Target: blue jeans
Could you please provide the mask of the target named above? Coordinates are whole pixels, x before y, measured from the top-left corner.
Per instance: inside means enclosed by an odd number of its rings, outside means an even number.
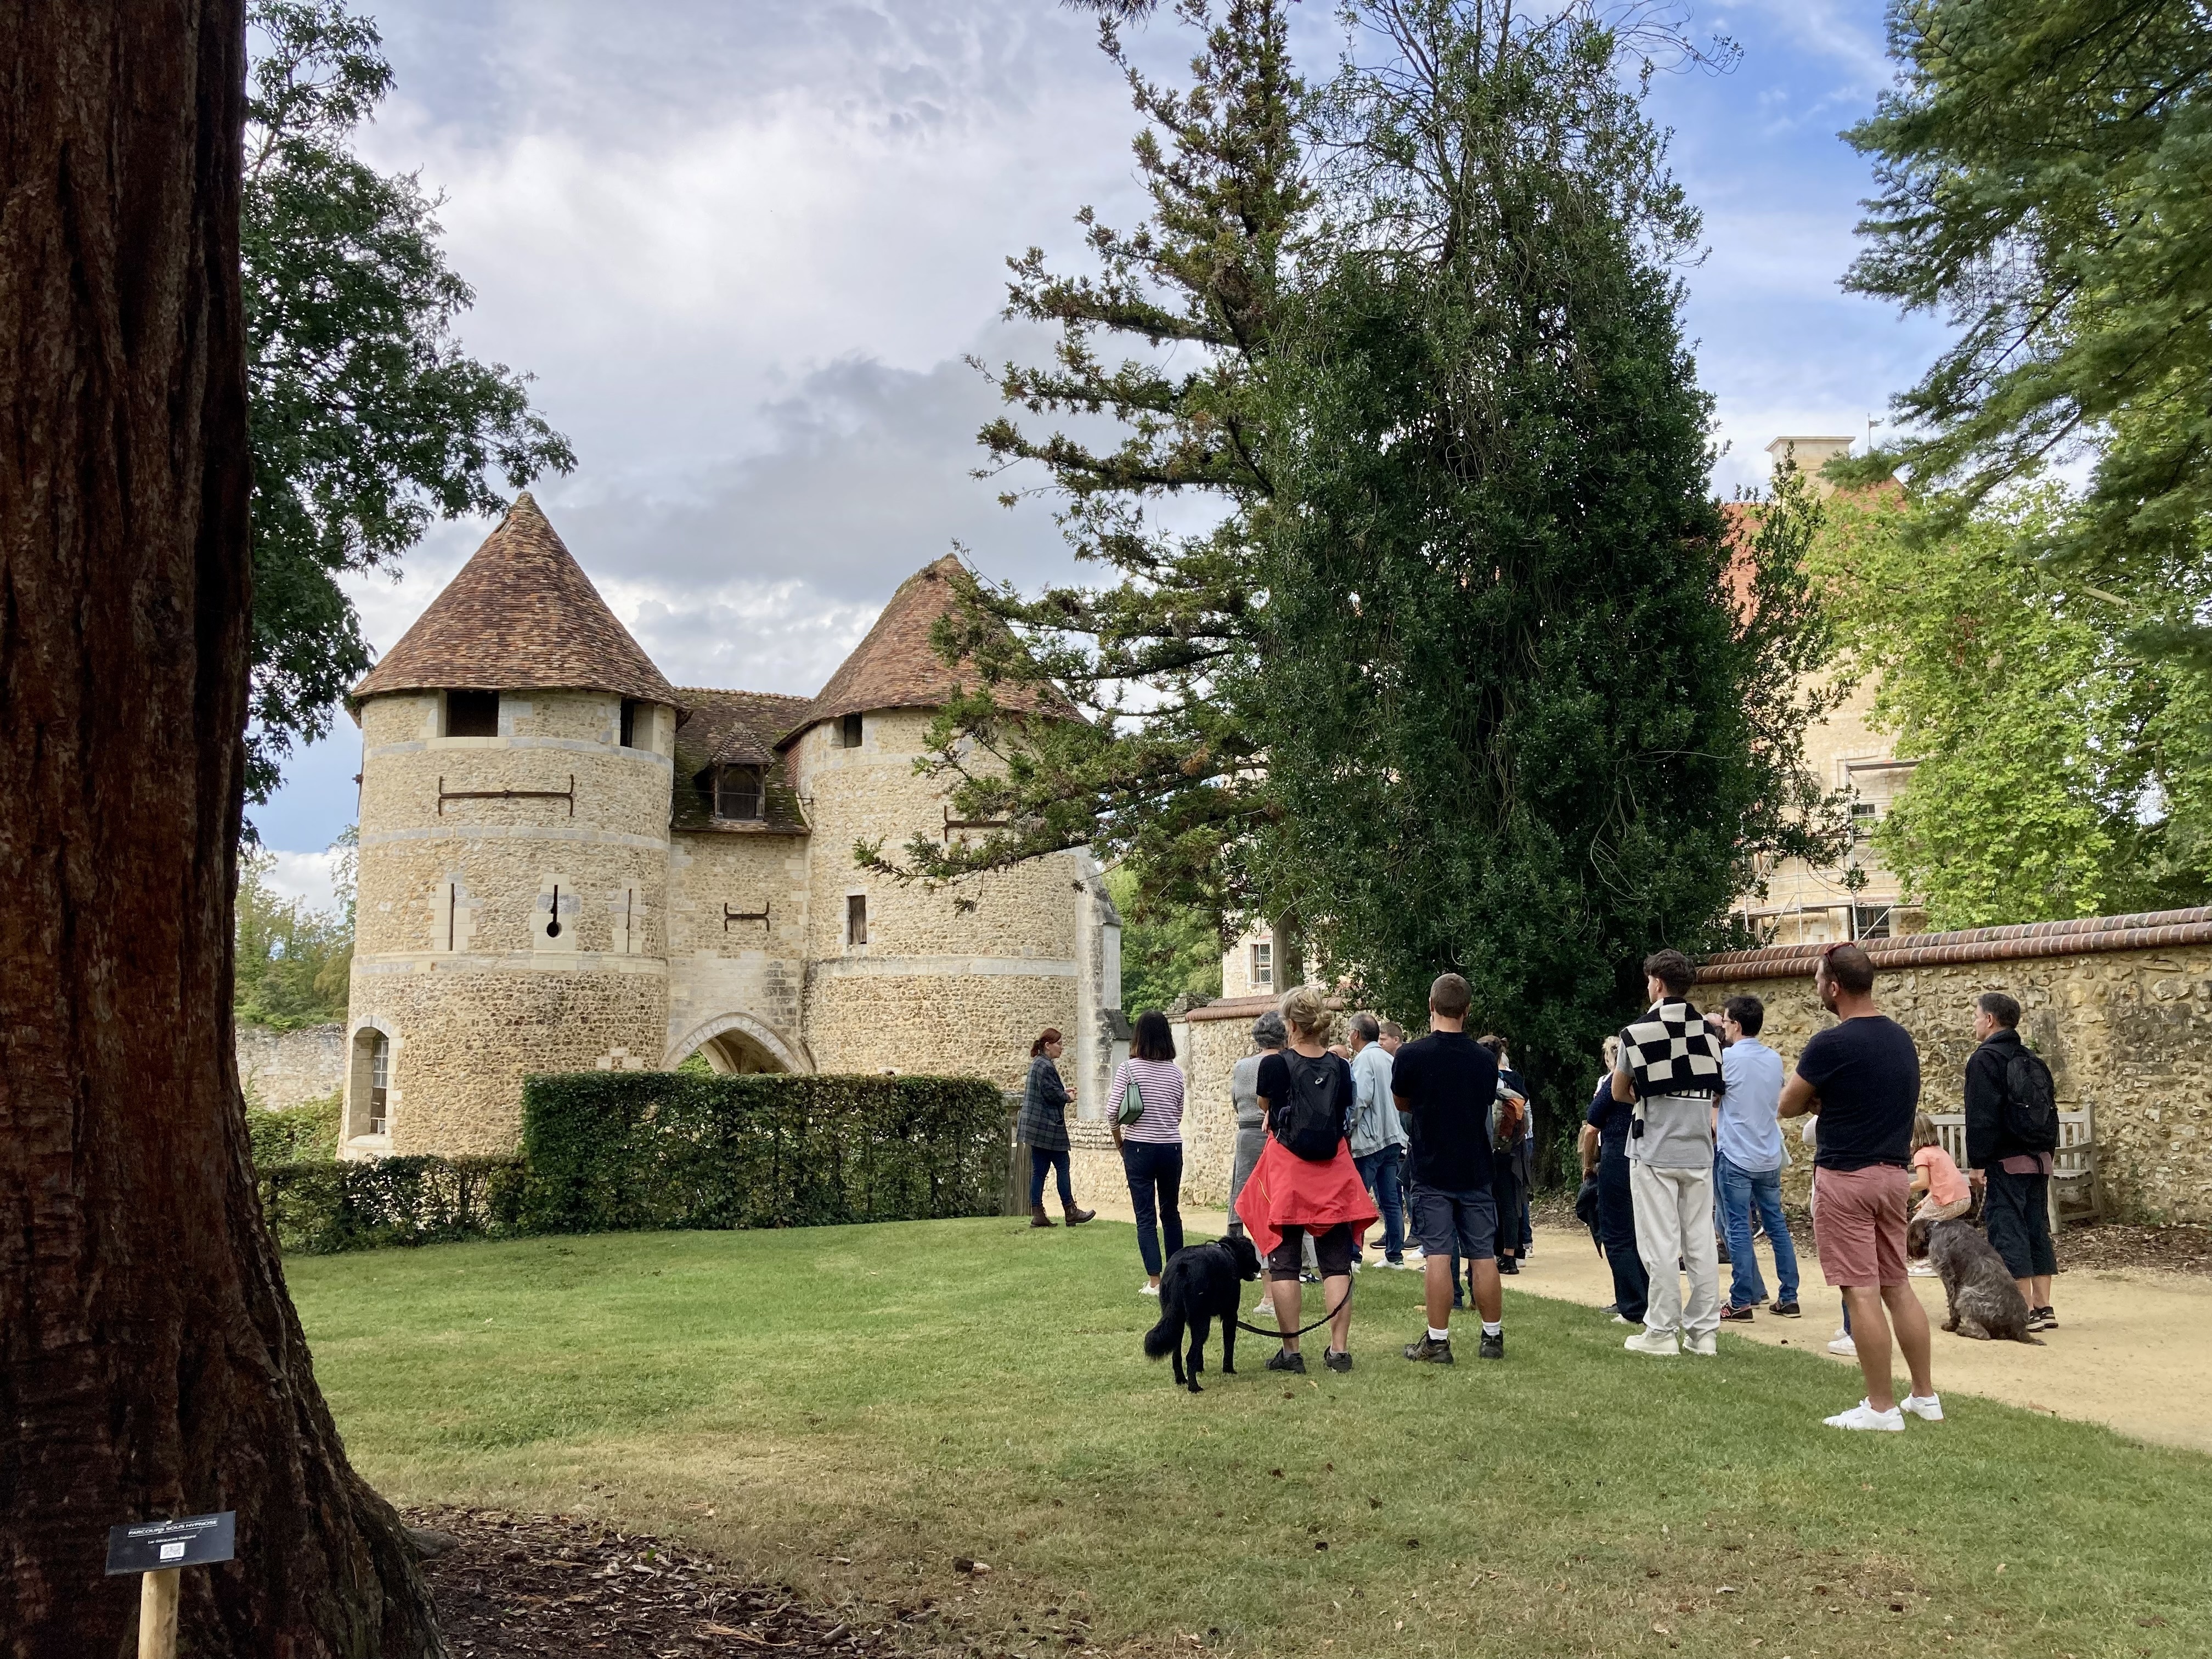
[[[1383,1235],[1382,1248],[1386,1261],[1395,1265],[1401,1260],[1405,1239],[1402,1178],[1404,1148],[1393,1145],[1354,1160],[1359,1176],[1374,1196],[1382,1219]]]
[[[1135,1216],[1140,1253],[1148,1277],[1160,1274],[1164,1266],[1161,1232],[1164,1231],[1165,1255],[1171,1256],[1184,1245],[1179,1195],[1184,1149],[1180,1143],[1158,1143],[1125,1139],[1121,1151]]]
[[[1068,1149],[1048,1151],[1032,1147],[1031,1152],[1031,1176],[1030,1201],[1032,1210],[1042,1206],[1048,1170],[1056,1172],[1058,1193],[1065,1209],[1074,1209],[1071,1180],[1071,1154]]]
[[[1752,1242],[1752,1214],[1755,1206],[1773,1252],[1780,1301],[1796,1302],[1799,1289],[1799,1269],[1794,1246],[1780,1205],[1780,1170],[1760,1172],[1744,1171],[1723,1155],[1717,1158],[1718,1190],[1733,1273],[1729,1302],[1735,1306],[1753,1306],[1765,1300],[1765,1291]]]
[[[1617,1313],[1632,1322],[1641,1323],[1647,1310],[1650,1281],[1637,1245],[1629,1161],[1624,1150],[1604,1146],[1598,1170],[1601,1225],[1607,1259],[1614,1285]]]

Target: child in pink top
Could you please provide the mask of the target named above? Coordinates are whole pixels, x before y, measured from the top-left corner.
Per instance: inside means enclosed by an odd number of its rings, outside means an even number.
[[[1942,1146],[1938,1133],[1928,1114],[1917,1113],[1912,1132],[1911,1194],[1919,1200],[1912,1218],[1932,1221],[1953,1218],[1965,1213],[1972,1205],[1968,1182],[1950,1154]]]

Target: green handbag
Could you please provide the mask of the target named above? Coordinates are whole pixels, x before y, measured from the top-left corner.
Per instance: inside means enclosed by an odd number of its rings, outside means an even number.
[[[1125,1071],[1126,1083],[1116,1115],[1116,1123],[1124,1127],[1133,1125],[1142,1118],[1146,1109],[1146,1104],[1134,1076]]]

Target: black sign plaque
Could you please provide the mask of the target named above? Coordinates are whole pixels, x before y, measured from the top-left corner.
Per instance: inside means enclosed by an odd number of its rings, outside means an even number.
[[[110,1528],[106,1571],[107,1575],[132,1574],[228,1561],[234,1558],[234,1510],[207,1515],[114,1526]]]

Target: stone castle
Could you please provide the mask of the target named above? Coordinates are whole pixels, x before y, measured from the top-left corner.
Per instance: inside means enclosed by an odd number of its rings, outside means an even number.
[[[854,844],[959,835],[940,784],[914,771],[935,709],[964,676],[935,654],[929,633],[953,601],[950,556],[902,583],[868,635],[814,698],[672,686],[605,604],[526,494],[349,700],[362,733],[356,938],[346,1038],[343,1155],[502,1153],[518,1145],[522,1077],[533,1072],[673,1067],[696,1053],[720,1072],[959,1073],[1018,1085],[1041,1028],[1065,1031],[1071,1087],[1087,1108],[1103,1098],[1120,1015],[1120,921],[1087,854],[1060,853],[948,894],[875,876],[855,864]],[[1016,705],[1035,720],[1074,716],[1034,696]]]

